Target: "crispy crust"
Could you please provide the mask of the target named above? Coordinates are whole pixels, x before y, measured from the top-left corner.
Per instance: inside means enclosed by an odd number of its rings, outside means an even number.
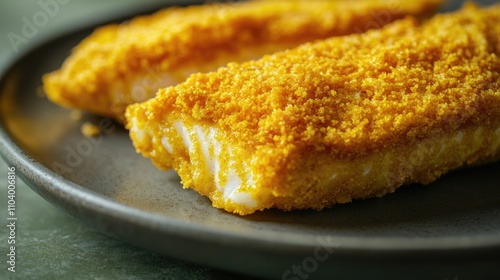
[[[128,127],[137,150],[163,169],[174,167],[179,173],[186,187],[191,187],[211,198],[215,206],[243,215],[270,207],[285,209],[311,208],[318,209],[353,199],[384,195],[404,184],[414,182],[429,183],[444,173],[460,166],[494,160],[500,157],[500,20],[500,5],[480,10],[468,4],[460,12],[437,16],[420,26],[415,20],[406,19],[363,34],[329,39],[241,64],[233,63],[212,73],[193,75],[185,82],[176,86],[160,90],[157,97],[144,103],[130,106],[127,111]],[[211,177],[197,176],[201,168],[195,152],[189,153],[171,125],[180,119],[189,127],[196,125],[221,131],[217,141],[232,148],[232,155],[221,160],[221,168],[235,168],[243,172],[246,167],[254,176],[254,185],[242,186],[253,192],[253,198],[260,202],[257,207],[246,207],[224,200],[213,184],[207,183]],[[160,141],[165,135],[170,137],[173,150],[170,154]],[[137,131],[148,132],[139,137]],[[438,148],[420,150],[429,146]]]
[[[248,55],[239,54],[242,50],[253,49],[257,56],[294,46],[307,41],[357,32],[363,32],[370,28],[376,28],[409,14],[423,16],[436,10],[443,0],[406,1],[365,0],[352,2],[348,1],[301,1],[259,1],[246,3],[218,4],[166,9],[153,15],[136,18],[125,24],[102,26],[78,45],[59,70],[44,76],[44,88],[50,100],[60,105],[86,110],[122,120],[126,105],[152,98],[160,85],[175,84],[182,81],[191,73],[212,70],[229,62],[248,60]],[[134,95],[134,90],[141,92]]]

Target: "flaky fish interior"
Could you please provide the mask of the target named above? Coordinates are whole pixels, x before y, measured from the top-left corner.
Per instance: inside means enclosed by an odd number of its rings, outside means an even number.
[[[49,99],[58,105],[89,111],[123,121],[126,106],[153,97],[159,88],[183,82],[190,74],[214,70],[230,62],[239,62],[259,58],[263,55],[294,47],[304,42],[330,37],[363,32],[369,29],[377,28],[408,15],[426,16],[436,10],[443,0],[399,1],[373,0],[343,1],[290,1],[258,1],[224,4],[209,4],[184,8],[169,8],[152,15],[139,17],[119,25],[115,24],[99,28],[76,47],[60,69],[43,77],[44,89]]]
[[[126,115],[128,128],[137,151],[150,158],[161,169],[173,168],[179,173],[184,187],[193,189],[210,198],[214,206],[243,215],[268,208],[291,209],[321,209],[356,199],[382,196],[405,184],[414,183],[429,183],[450,170],[464,166],[488,162],[500,159],[500,5],[480,9],[473,5],[468,5],[458,12],[439,15],[422,24],[411,18],[398,21],[379,29],[343,37],[334,37],[244,63],[232,63],[214,72],[193,75],[181,84],[160,90],[157,96],[149,101],[129,106]]]

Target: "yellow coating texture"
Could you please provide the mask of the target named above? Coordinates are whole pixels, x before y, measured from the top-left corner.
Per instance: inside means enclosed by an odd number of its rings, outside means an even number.
[[[271,52],[294,46],[307,41],[365,31],[372,28],[377,28],[409,14],[422,16],[435,11],[443,0],[404,1],[369,0],[350,1],[260,1],[244,3],[220,4],[211,4],[181,8],[169,8],[152,15],[139,17],[120,25],[109,25],[99,28],[77,46],[59,70],[44,76],[44,88],[50,100],[60,105],[86,110],[121,120],[126,106],[153,97],[158,88],[156,83],[162,84],[165,75],[169,75],[166,83],[174,84],[183,81],[189,73],[215,69],[232,61],[248,60],[246,55],[239,55],[241,51],[255,49],[257,57],[264,54],[267,48]],[[258,53],[261,46],[264,53]]]
[[[499,6],[482,11],[471,8],[452,15],[441,15],[420,27],[411,19],[400,21],[382,30],[341,38],[334,38],[265,57],[260,60],[238,64],[234,63],[208,74],[196,74],[180,85],[160,90],[155,101],[141,105],[150,117],[160,119],[170,111],[191,116],[194,120],[213,123],[249,147],[271,146],[280,150],[290,145],[338,151],[339,155],[360,154],[401,141],[412,141],[433,132],[456,128],[468,122],[486,121],[499,115],[499,51],[500,17]]]
[[[406,183],[414,182],[429,183],[445,172],[457,167],[497,159],[500,155],[500,4],[483,10],[467,4],[460,12],[437,16],[422,25],[410,18],[393,23],[379,30],[306,44],[295,49],[267,56],[257,61],[230,64],[216,72],[194,75],[182,84],[160,90],[155,99],[129,107],[127,111],[128,127],[137,149],[161,168],[175,168],[187,185],[210,197],[215,206],[241,214],[272,207],[284,209],[310,208],[318,209],[354,199],[383,195]],[[224,147],[231,147],[233,156],[221,160],[222,167],[240,170],[247,169],[254,177],[254,186],[243,186],[252,192],[260,206],[250,208],[222,200],[213,184],[204,185],[210,178],[196,178],[197,171],[192,162],[200,161],[196,153],[186,154],[184,145],[170,126],[181,119],[189,129],[196,125],[216,128],[220,133],[218,139]],[[173,156],[166,152],[159,141],[164,136],[170,136],[174,149]],[[422,145],[435,145],[431,151],[420,152]],[[147,131],[146,136],[139,138],[134,128]],[[407,159],[413,155],[417,158],[409,165]]]

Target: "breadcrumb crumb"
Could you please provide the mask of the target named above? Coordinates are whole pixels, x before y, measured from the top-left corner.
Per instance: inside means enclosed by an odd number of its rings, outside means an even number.
[[[89,122],[86,122],[82,124],[81,129],[82,134],[89,138],[94,137],[100,136],[102,133],[102,132],[99,127],[99,126]]]

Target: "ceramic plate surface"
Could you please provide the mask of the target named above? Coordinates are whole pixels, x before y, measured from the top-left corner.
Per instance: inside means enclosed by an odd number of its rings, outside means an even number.
[[[250,275],[289,279],[307,279],[329,275],[369,276],[377,273],[387,278],[404,276],[408,278],[430,275],[451,279],[457,276],[467,277],[483,273],[498,273],[495,268],[500,259],[500,163],[452,172],[429,186],[414,185],[406,186],[383,198],[365,200],[337,206],[325,211],[302,211],[286,212],[270,210],[243,217],[237,216],[211,207],[209,200],[190,190],[182,189],[176,172],[160,172],[149,161],[136,154],[126,130],[120,125],[108,119],[84,114],[81,120],[72,120],[70,111],[57,107],[44,98],[41,89],[41,75],[59,67],[75,45],[92,31],[94,27],[72,33],[51,41],[28,52],[4,71],[0,84],[0,151],[8,163],[14,165],[33,190],[58,207],[112,235],[136,245],[180,259]],[[81,134],[80,127],[86,121],[102,126],[103,136],[89,139]]]

